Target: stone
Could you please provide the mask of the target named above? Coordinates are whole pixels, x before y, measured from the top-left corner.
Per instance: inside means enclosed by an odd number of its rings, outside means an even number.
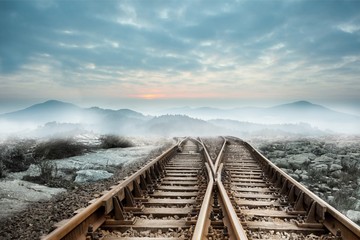
[[[322,192],[331,192],[331,188],[328,186],[326,185],[328,184],[322,184],[320,185],[319,186],[319,191]]]
[[[322,156],[315,158],[312,162],[317,165],[322,164],[330,164],[334,162],[334,159],[330,157],[323,155]]]
[[[282,158],[286,157],[286,155],[285,151],[280,150],[276,150],[272,153],[274,157],[278,158]]]
[[[330,157],[323,155],[322,156],[315,158],[312,162],[316,164],[319,164],[326,163],[330,164],[334,162],[334,159]]]
[[[337,164],[331,164],[330,166],[330,170],[329,168],[330,172],[333,172],[338,170],[342,170],[343,167],[341,165]]]
[[[305,181],[309,180],[309,176],[306,174],[301,174],[300,176],[303,181]]]
[[[330,173],[331,177],[336,178],[340,178],[342,174],[342,171],[341,170],[338,170],[331,172],[331,175]]]
[[[272,162],[278,166],[278,167],[283,168],[287,168],[285,169],[289,168],[289,163],[287,159],[283,158],[275,158],[277,159],[272,159]]]
[[[291,173],[291,174],[288,175],[294,179],[294,180],[299,181],[300,179],[299,175]]]
[[[346,216],[350,219],[355,222],[360,221],[360,211],[350,210],[349,210],[346,212]]]
[[[328,165],[326,164],[320,164],[316,165],[312,165],[312,168],[318,171],[327,171],[328,169]]]
[[[308,165],[310,162],[309,154],[297,154],[292,156],[291,156],[288,161],[292,168],[295,169],[300,169],[304,168],[304,166]]]
[[[113,176],[113,174],[108,172],[104,170],[80,170],[76,172],[77,175],[75,179],[75,182],[79,183],[92,182],[100,180],[107,179]]]

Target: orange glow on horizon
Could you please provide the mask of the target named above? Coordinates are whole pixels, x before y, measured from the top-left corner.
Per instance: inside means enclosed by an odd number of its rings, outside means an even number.
[[[164,95],[160,94],[144,94],[136,96],[143,99],[145,99],[149,100],[156,99],[164,98]]]
[[[163,99],[211,99],[209,98],[216,99],[223,99],[224,97],[223,95],[217,94],[202,93],[192,94],[186,95],[182,93],[177,93],[173,92],[171,95],[159,93],[152,93],[140,94],[128,95],[128,97],[138,99],[150,100]]]

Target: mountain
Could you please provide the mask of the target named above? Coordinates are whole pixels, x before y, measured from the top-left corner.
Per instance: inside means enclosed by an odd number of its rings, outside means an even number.
[[[0,115],[0,119],[2,119],[14,122],[33,122],[44,123],[53,121],[66,122],[70,119],[71,115],[72,121],[76,120],[75,117],[80,113],[82,109],[73,104],[54,100],[50,100],[43,103],[33,105],[25,109],[13,112]]]
[[[227,110],[220,109],[216,108],[206,107],[195,108],[187,107],[183,107],[181,108],[173,108],[162,111],[161,114],[166,114],[177,115],[175,114],[185,115],[189,116],[206,120],[215,118],[220,115],[226,114],[229,111]]]
[[[68,123],[74,123],[97,124],[104,123],[106,126],[106,121],[113,122],[123,118],[138,119],[148,119],[144,115],[138,112],[128,109],[110,110],[112,109],[104,109],[97,107],[85,108],[81,108],[73,104],[54,100],[50,100],[45,102],[33,105],[25,109],[0,115],[0,120],[4,120],[14,122],[44,124],[49,122]]]
[[[307,123],[314,127],[324,130],[329,130],[346,133],[360,133],[360,117],[335,111],[320,105],[315,104],[305,101],[299,101],[295,102],[267,108],[256,108],[252,107],[228,109],[219,109],[213,108],[209,109],[199,108],[183,108],[171,109],[172,114],[185,114],[189,116],[207,120],[216,119],[224,119],[263,124]]]
[[[161,115],[157,117],[145,116],[141,113],[128,109],[111,110],[97,107],[82,108],[73,104],[54,100],[50,100],[18,111],[0,115],[0,133],[19,132],[23,134],[26,129],[28,134],[36,133],[32,130],[37,129],[37,135],[56,134],[67,132],[93,131],[100,134],[111,133],[127,135],[164,135],[168,136],[199,135],[249,135],[254,134],[272,136],[291,134],[302,135],[316,135],[321,134],[325,131],[356,134],[360,134],[360,117],[334,111],[323,106],[304,101],[300,101],[267,108],[256,108],[252,107],[228,109],[221,109],[205,107],[199,108],[186,107],[166,110],[172,114]]]

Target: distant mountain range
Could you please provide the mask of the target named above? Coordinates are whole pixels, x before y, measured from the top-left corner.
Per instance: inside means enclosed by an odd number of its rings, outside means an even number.
[[[124,117],[139,119],[147,119],[143,114],[127,109],[113,110],[107,109],[103,109],[98,107],[86,108],[81,108],[73,104],[59,101],[55,100],[50,100],[43,103],[33,105],[25,109],[13,112],[0,115],[0,119],[4,119],[9,121],[18,122],[35,122],[41,124],[54,121],[58,122],[67,123],[93,123],[97,121],[102,118],[126,118]]]
[[[87,108],[81,108],[73,104],[54,100],[53,100],[31,106],[25,109],[0,115],[0,123],[4,126],[10,123],[14,126],[19,126],[19,130],[24,130],[23,126],[39,126],[26,134],[36,134],[42,136],[49,134],[60,134],[82,131],[93,131],[99,133],[114,133],[128,135],[163,135],[167,136],[182,135],[217,135],[222,134],[241,135],[277,135],[282,134],[313,135],[324,134],[324,130],[346,133],[360,133],[360,117],[334,111],[325,107],[305,101],[301,101],[267,108],[236,108],[228,110],[207,107],[199,108],[191,108],[187,107],[164,110],[164,115],[156,117],[146,116],[141,113],[128,109],[111,110],[97,107]]]
[[[308,123],[315,127],[325,130],[348,133],[360,133],[360,117],[335,111],[320,105],[315,104],[305,101],[300,101],[276,106],[267,108],[252,107],[228,109],[228,110],[213,108],[191,108],[187,107],[181,108],[168,109],[165,113],[176,114],[184,114],[193,117],[207,120],[216,119],[224,119],[263,124],[267,124]]]

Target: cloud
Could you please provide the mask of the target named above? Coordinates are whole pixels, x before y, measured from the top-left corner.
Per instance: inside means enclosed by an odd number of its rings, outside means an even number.
[[[5,94],[20,95],[25,91],[46,97],[50,95],[46,90],[50,88],[53,95],[69,94],[105,97],[110,91],[112,96],[148,96],[156,94],[163,97],[215,97],[222,98],[247,96],[281,98],[285,95],[303,98],[319,95],[325,98],[348,85],[355,86],[342,91],[355,95],[358,88],[360,46],[358,42],[359,36],[360,2],[356,1],[253,1],[162,1],[103,1],[100,6],[97,1],[38,1],[14,1],[2,0],[0,6],[0,85]]]
[[[360,29],[360,25],[356,25],[351,23],[344,23],[346,24],[341,24],[337,26],[336,27],[340,30],[346,33],[350,33],[350,34],[358,32]]]

